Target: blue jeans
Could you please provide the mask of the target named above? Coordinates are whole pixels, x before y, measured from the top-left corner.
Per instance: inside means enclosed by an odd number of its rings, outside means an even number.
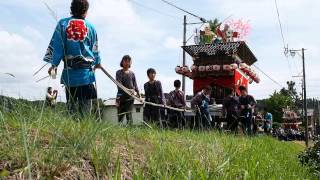
[[[243,124],[245,128],[245,133],[248,135],[252,135],[252,113],[247,111],[243,111],[245,112],[242,112],[243,120]]]

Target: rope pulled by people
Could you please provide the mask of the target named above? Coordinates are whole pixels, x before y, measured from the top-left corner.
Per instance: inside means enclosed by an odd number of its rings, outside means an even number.
[[[119,82],[115,79],[113,77],[108,71],[101,66],[100,68],[105,75],[114,83],[127,94],[131,97],[138,101],[139,102],[145,105],[148,105],[163,108],[172,110],[180,112],[187,112],[191,113],[195,112],[194,110],[190,109],[185,109],[177,108],[169,106],[164,105],[162,104],[158,104],[150,102],[144,100],[140,97],[136,96],[135,92],[134,91],[129,89],[124,86]]]

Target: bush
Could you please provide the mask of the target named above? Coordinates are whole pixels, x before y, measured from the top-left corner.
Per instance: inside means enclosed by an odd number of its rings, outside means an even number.
[[[314,171],[320,178],[320,137],[319,135],[316,139],[314,146],[309,148],[299,155],[300,162],[304,165],[307,166],[309,166],[313,172]]]

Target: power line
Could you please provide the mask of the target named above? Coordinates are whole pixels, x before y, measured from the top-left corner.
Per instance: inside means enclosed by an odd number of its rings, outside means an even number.
[[[278,82],[271,77],[260,68],[256,65],[253,65],[254,67],[262,73],[273,82],[279,86],[279,87],[283,88],[283,86]]]
[[[172,3],[167,1],[168,0],[159,0],[177,9],[186,13],[199,19],[201,19],[199,20],[205,23],[206,21],[207,20],[203,18],[188,11],[184,9],[179,7],[176,5]]]
[[[282,39],[284,47],[285,49],[286,47],[286,45],[284,35],[281,21],[280,16],[279,10],[277,2],[277,0],[275,0],[275,4],[276,8],[278,21],[280,29]]]
[[[58,21],[58,16],[54,10],[47,4],[49,3],[47,3],[43,0],[42,1],[43,3],[46,7],[50,13],[50,15],[54,18],[57,23]]]
[[[176,20],[180,19],[179,20],[181,19],[176,16],[162,12],[156,9],[146,6],[141,3],[138,2],[134,0],[127,0],[129,1],[136,5],[148,10],[149,10],[162,15],[165,16],[172,18]]]
[[[286,53],[288,53],[289,49],[288,51],[288,45],[286,43],[283,31],[283,28],[280,16],[279,8],[278,5],[277,0],[273,1],[275,2],[276,11],[277,13],[277,17],[280,29],[281,36],[283,45],[285,50],[286,57],[289,70],[292,76],[294,75],[291,64],[290,63],[290,62]],[[296,70],[298,71],[297,65],[296,64],[294,60],[294,65]]]

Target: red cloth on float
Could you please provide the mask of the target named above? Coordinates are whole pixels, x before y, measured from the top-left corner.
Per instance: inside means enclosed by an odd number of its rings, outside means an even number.
[[[236,90],[237,94],[241,94],[240,93],[238,89],[240,86],[244,86],[248,89],[249,79],[244,76],[239,70],[234,70],[234,72],[235,72],[233,76],[225,76],[215,77],[195,78],[194,80],[193,89],[195,94],[200,91],[206,86],[214,84],[215,85],[227,88],[232,88]]]

